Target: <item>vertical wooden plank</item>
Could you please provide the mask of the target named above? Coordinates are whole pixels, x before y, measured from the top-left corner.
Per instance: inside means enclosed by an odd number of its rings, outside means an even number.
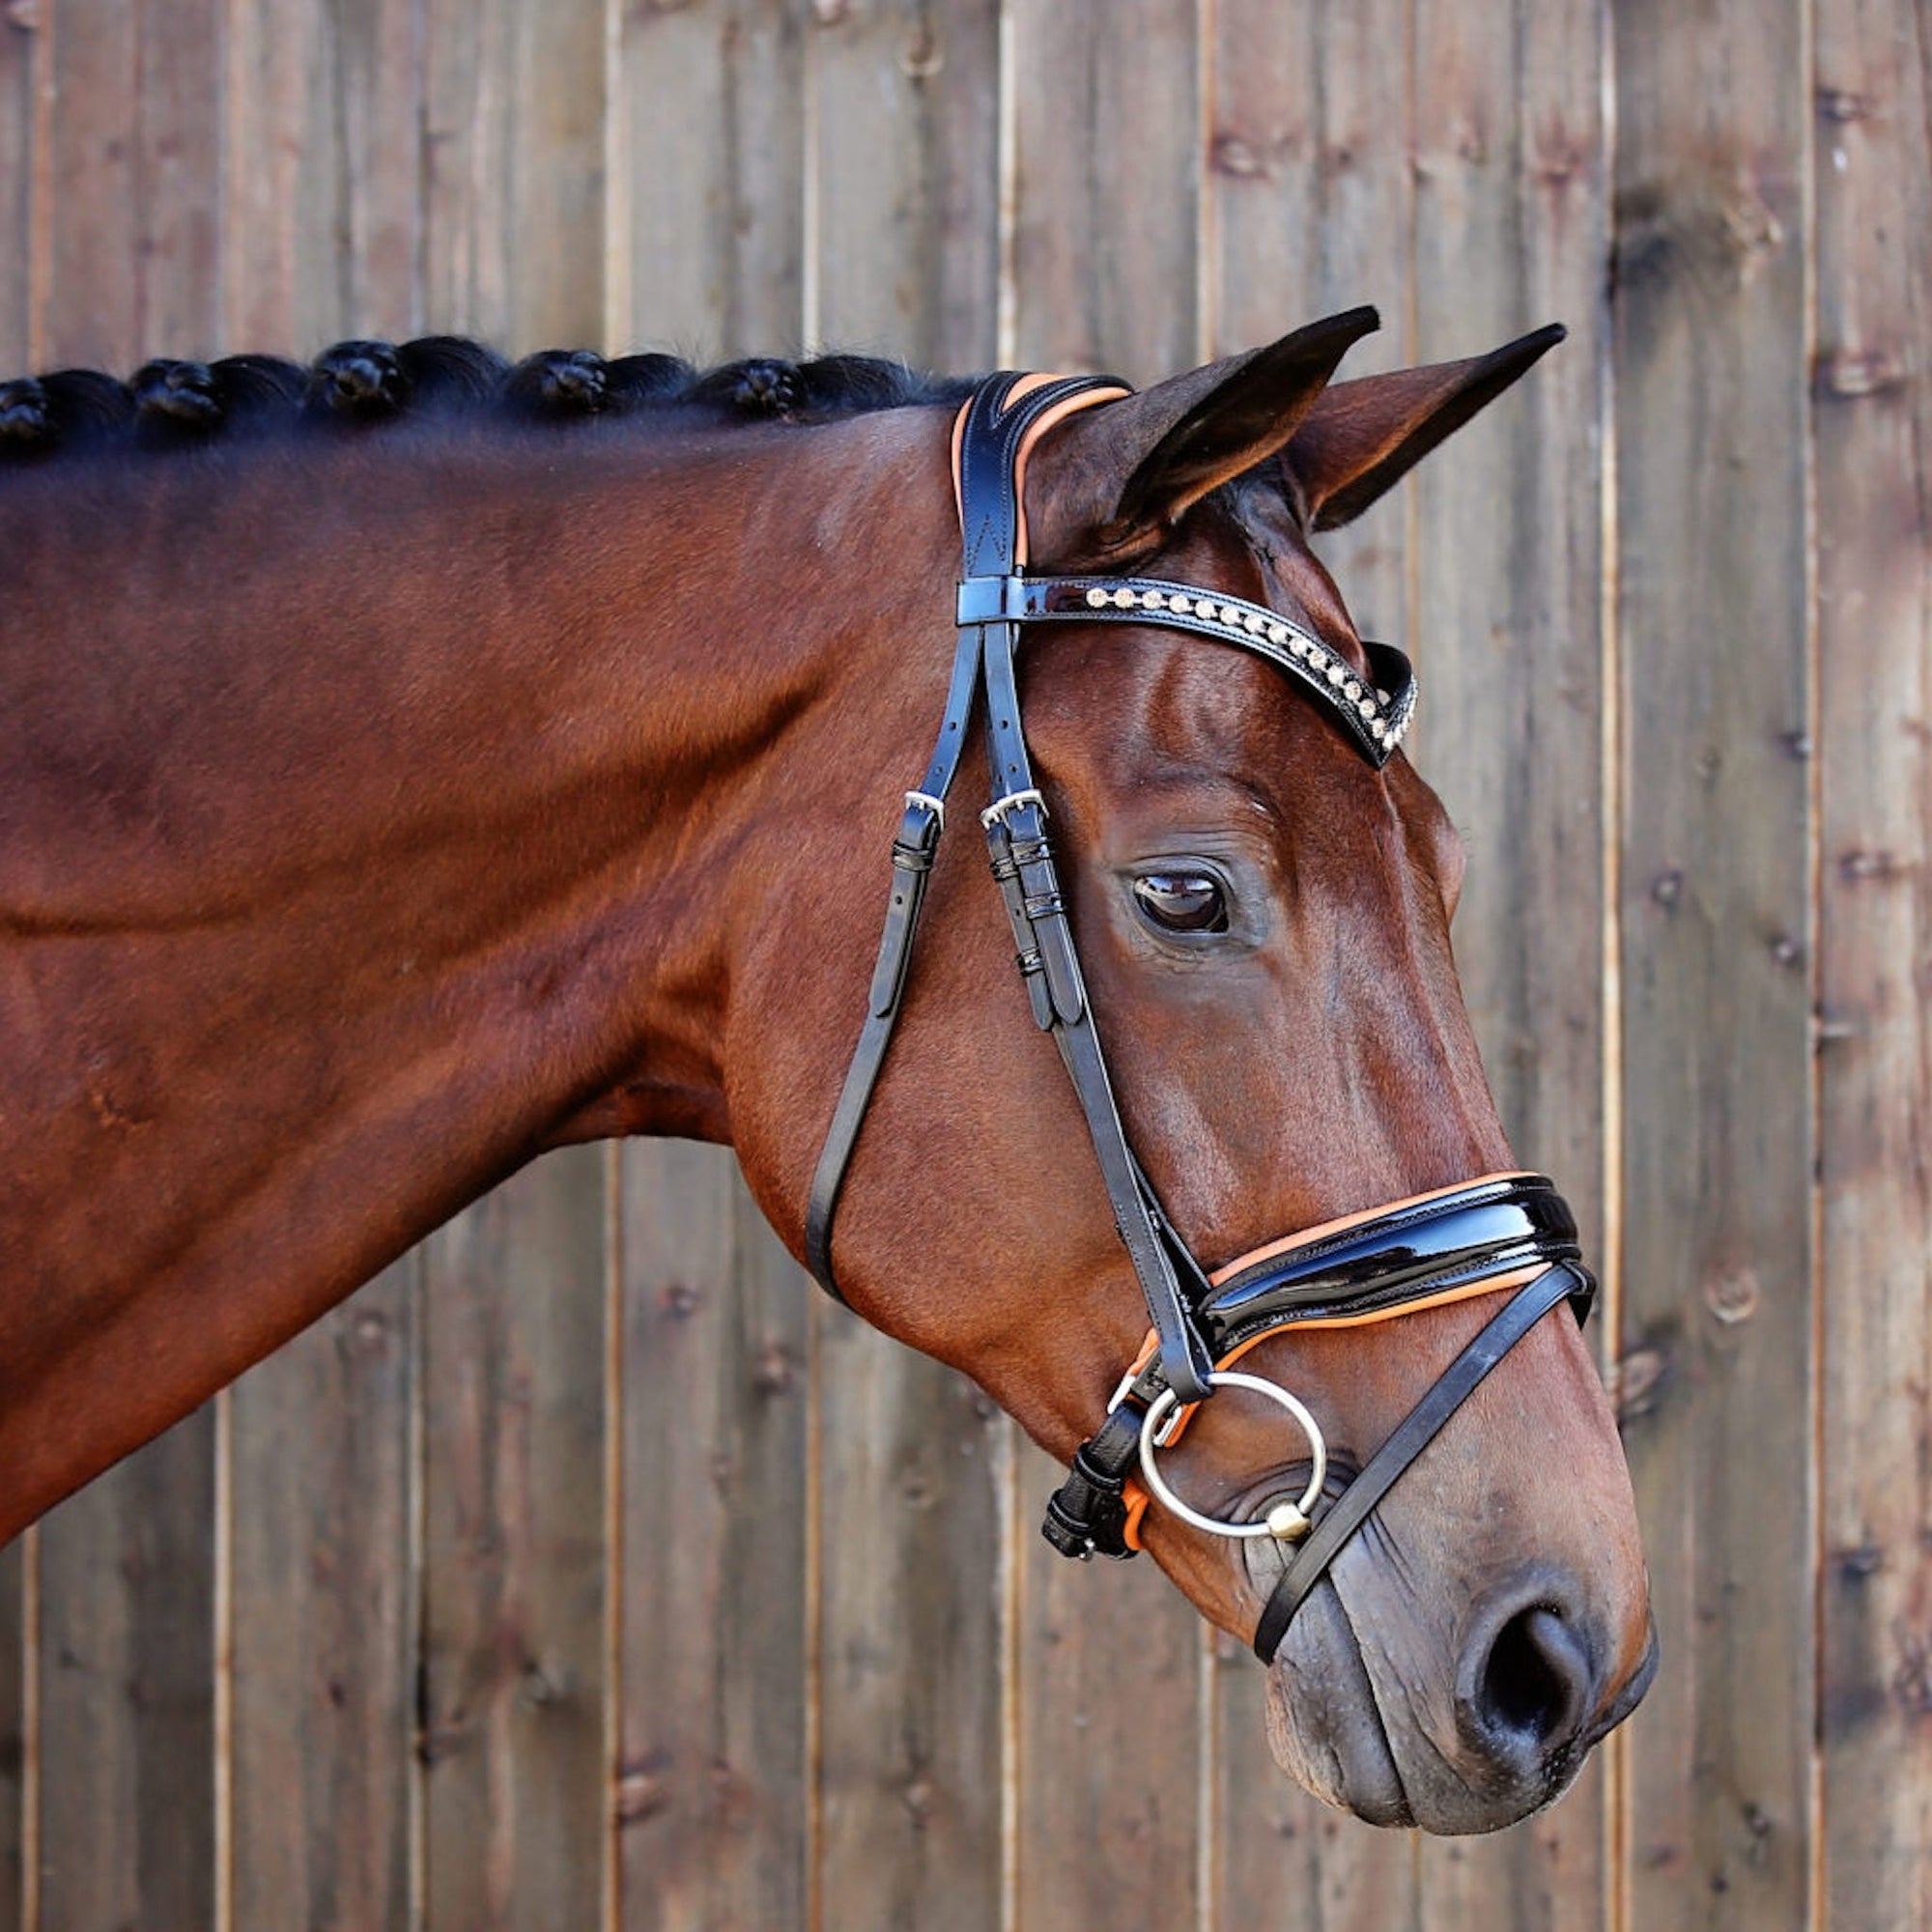
[[[219,338],[218,220],[221,94],[219,0],[106,0],[83,6],[41,0],[42,15],[53,37],[53,225],[47,309],[54,355],[62,360],[114,368],[153,354],[206,354]]]
[[[1371,0],[1357,8],[1282,10],[1265,0],[1219,0],[1214,9],[1212,115],[1208,144],[1214,254],[1203,267],[1210,293],[1211,353],[1224,355],[1268,341],[1313,318],[1373,300],[1381,310],[1383,329],[1352,350],[1345,374],[1366,374],[1404,363],[1410,299],[1409,238],[1413,191],[1408,140],[1411,10],[1406,0]],[[1215,1645],[1216,1735],[1214,1860],[1216,1922],[1230,1926],[1272,1921],[1290,1900],[1298,1912],[1318,1907],[1323,1926],[1390,1932],[1414,1923],[1418,1911],[1412,1836],[1368,1829],[1333,1812],[1286,1779],[1269,1755],[1264,1729],[1265,1675],[1244,1644],[1220,1636]],[[1403,491],[1347,529],[1322,539],[1322,553],[1364,634],[1405,640],[1408,580]]]
[[[1196,0],[1012,0],[1014,114],[1016,122],[1015,320],[1021,357],[1032,367],[1110,372],[1139,384],[1180,372],[1199,361],[1200,57]]]
[[[552,1156],[517,1177],[434,1236],[426,1247],[423,1758],[428,1768],[426,1922],[430,1928],[594,1926],[602,1910],[606,1803],[604,1386],[606,1240],[603,1157],[595,1148]]]
[[[510,354],[547,346],[594,346],[603,336],[606,207],[605,142],[608,98],[604,12],[598,5],[547,6],[533,0],[426,0],[426,301],[430,327],[481,334]]]
[[[410,1924],[412,1782],[415,1774],[416,1578],[412,1557],[412,1447],[409,1405],[414,1371],[417,1259],[402,1262],[237,1385],[233,1400],[234,1923],[399,1932]]]
[[[1662,1637],[1662,1671],[1629,1734],[1629,1911],[1647,1932],[1804,1923],[1813,1858],[1808,1820],[1814,1656],[1807,1479],[1812,1422],[1807,785],[1804,200],[1806,58],[1799,1],[1714,0],[1694,10],[1638,0],[1613,10],[1617,99],[1614,320],[1621,656],[1626,704],[1622,919],[1625,1338],[1654,1368],[1644,1412],[1626,1421]]]
[[[608,1844],[606,1406],[607,1194],[603,1152],[589,1147],[549,1156],[454,1222],[429,1243],[425,1260],[423,1586],[426,1912],[428,1927],[595,1925],[604,1907]],[[509,351],[599,341],[604,314],[606,47],[603,10],[522,0],[425,0],[425,325],[481,335]]]
[[[368,0],[352,7],[335,0],[230,0],[227,58],[230,85],[224,196],[228,347],[301,357],[332,339],[355,335],[400,339],[417,331],[422,311],[423,0]]]
[[[213,1924],[215,1838],[213,1793],[213,1417],[206,1408],[105,1475],[44,1520],[41,1529],[41,1924],[67,1932],[112,1932],[147,1923],[195,1928]]]
[[[24,1844],[26,1751],[25,1670],[27,1662],[24,1588],[24,1539],[0,1550],[0,1932],[21,1932],[25,1900]]]
[[[1454,934],[1461,980],[1505,1123],[1523,1163],[1558,1175],[1595,1254],[1603,1237],[1603,910],[1600,420],[1601,289],[1607,222],[1607,164],[1600,123],[1600,35],[1595,0],[1427,0],[1417,11],[1415,228],[1416,360],[1474,355],[1554,319],[1570,325],[1572,338],[1420,469],[1415,482],[1415,648],[1427,690],[1427,727],[1417,757],[1447,805],[1469,851],[1466,885]],[[1600,1756],[1551,1812],[1488,1839],[1419,1845],[1424,1925],[1592,1929],[1605,1922],[1604,1786]]]
[[[623,347],[654,347],[708,360],[722,354],[788,353],[803,339],[803,167],[802,8],[793,0],[697,0],[684,6],[626,5],[619,51],[622,94],[615,110],[622,140],[623,217],[616,241],[625,262]]]
[[[1017,1914],[1024,1928],[1188,1924],[1200,1904],[1198,1822],[1204,1763],[1201,1620],[1151,1563],[1073,1565],[1056,1556],[1037,1534],[1037,1513],[1063,1473],[1030,1446],[1022,1451],[1017,1480]],[[1026,368],[1106,370],[1144,383],[1196,364],[1201,68],[1194,0],[1134,0],[1129,6],[1017,0],[1011,8],[1016,144],[1015,359]]]
[[[1932,950],[1932,155],[1927,148],[1932,52],[1925,11],[1903,0],[1824,0],[1817,13],[1818,359],[1813,391],[1817,448],[1819,725],[1822,798],[1820,945],[1824,1341],[1822,1679],[1827,1922],[1835,1925],[1921,1925],[1932,1921],[1932,1337],[1923,1260],[1932,1244],[1932,1195],[1924,1156],[1932,1122],[1932,1034],[1927,1027],[1925,965]]]
[[[10,270],[0,287],[0,353],[9,376],[25,373],[29,362],[33,295],[32,259],[35,108],[35,66],[43,18],[36,9],[16,6],[0,13],[0,243],[4,243]]]
[[[49,1517],[41,1529],[41,1925],[68,1932],[102,1932],[139,1922],[189,1929],[212,1920],[216,1839],[213,1765],[213,1429],[206,1408],[97,1482]],[[218,339],[219,14],[215,0],[110,0],[97,7],[46,3],[39,30],[51,35],[51,250],[43,300],[48,361],[102,364],[124,374],[146,354],[205,352]]]
[[[397,1264],[237,1385],[231,1401],[232,1876],[236,1923],[401,1928],[409,1924],[415,1785],[418,1606],[412,1521],[416,1498],[412,1397],[418,1369],[418,1262]],[[342,9],[324,0],[238,0],[229,8],[224,239],[229,347],[299,355],[340,336],[412,334],[420,313],[420,0]]]
[[[724,1150],[656,1141],[623,1150],[624,1589],[620,1636],[624,1692],[616,1821],[621,1835],[622,1924],[632,1928],[795,1927],[808,1922],[807,1615],[808,1294],[815,1293],[761,1222]]]
[[[827,1306],[818,1324],[817,1450],[821,1483],[818,1622],[820,1888],[828,1923],[980,1931],[1000,1921],[1001,1644],[997,1564],[1001,1519],[996,1410],[964,1379]],[[987,369],[996,360],[998,247],[998,6],[987,0],[940,9],[929,0],[869,0],[817,10],[812,35],[820,335],[829,346],[870,348],[934,369]],[[936,654],[932,668],[937,707],[948,665]],[[909,769],[923,753],[905,747]]]
[[[989,367],[997,353],[999,8],[996,0],[968,0],[943,7],[930,0],[838,0],[814,14],[814,177],[818,201],[817,325],[825,346],[889,355],[929,369],[959,373]]]

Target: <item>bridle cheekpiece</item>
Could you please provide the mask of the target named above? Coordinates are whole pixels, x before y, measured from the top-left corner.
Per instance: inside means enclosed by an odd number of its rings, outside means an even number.
[[[905,804],[892,850],[893,882],[865,1020],[823,1146],[807,1207],[806,1256],[816,1278],[837,1296],[830,1241],[838,1199],[903,1000],[923,896],[975,708],[984,715],[993,799],[980,817],[1037,1027],[1054,1037],[1083,1110],[1119,1231],[1149,1308],[1151,1335],[1048,1507],[1042,1534],[1063,1555],[1132,1556],[1151,1493],[1197,1529],[1237,1538],[1267,1536],[1296,1547],[1265,1605],[1253,1642],[1270,1662],[1293,1616],[1349,1538],[1489,1372],[1560,1300],[1584,1317],[1594,1292],[1568,1208],[1544,1177],[1493,1175],[1278,1240],[1207,1274],[1174,1228],[1132,1151],[1115,1101],[1052,855],[1045,802],[1032,769],[1021,720],[1014,662],[1024,628],[1056,622],[1150,624],[1182,631],[1263,657],[1315,697],[1377,770],[1395,753],[1414,713],[1415,680],[1401,651],[1366,642],[1367,672],[1275,611],[1222,593],[1140,577],[1029,577],[1023,497],[1025,462],[1041,438],[1071,413],[1131,393],[1114,379],[1004,374],[982,382],[956,420],[952,455],[964,551],[953,668],[935,753]],[[1349,1484],[1322,1509],[1328,1453],[1316,1418],[1289,1392],[1231,1366],[1260,1340],[1294,1327],[1360,1326],[1508,1288],[1516,1291]],[[1248,1387],[1288,1408],[1310,1442],[1311,1474],[1297,1500],[1276,1502],[1257,1520],[1234,1522],[1203,1516],[1172,1492],[1155,1461],[1217,1386]]]

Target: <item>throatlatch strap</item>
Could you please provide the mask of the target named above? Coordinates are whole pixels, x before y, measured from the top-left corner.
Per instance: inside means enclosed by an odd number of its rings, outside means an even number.
[[[1475,1337],[1412,1409],[1318,1521],[1275,1583],[1257,1626],[1253,1649],[1264,1663],[1270,1664],[1295,1612],[1348,1542],[1397,1481],[1479,1384],[1549,1310],[1588,1289],[1588,1276],[1569,1263],[1559,1263],[1517,1293]]]

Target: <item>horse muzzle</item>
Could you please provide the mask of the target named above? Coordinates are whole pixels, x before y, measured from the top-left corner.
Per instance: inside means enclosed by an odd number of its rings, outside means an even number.
[[[1575,1218],[1548,1179],[1535,1174],[1502,1174],[1438,1190],[1281,1239],[1240,1257],[1208,1278],[1210,1293],[1192,1313],[1214,1367],[1209,1386],[1245,1386],[1289,1409],[1310,1443],[1311,1476],[1298,1499],[1278,1499],[1258,1520],[1233,1520],[1208,1517],[1180,1501],[1158,1470],[1157,1452],[1177,1440],[1200,1404],[1183,1404],[1165,1380],[1154,1336],[1123,1376],[1101,1430],[1077,1452],[1068,1479],[1049,1501],[1042,1534],[1063,1555],[1129,1555],[1140,1548],[1140,1521],[1152,1497],[1203,1532],[1245,1540],[1266,1536],[1297,1547],[1272,1589],[1255,1632],[1254,1647],[1264,1662],[1271,1662],[1292,1620],[1351,1536],[1476,1387],[1547,1313],[1567,1299],[1581,1321],[1594,1299],[1595,1281],[1581,1264]],[[1326,1446],[1316,1419],[1293,1393],[1232,1368],[1236,1360],[1266,1338],[1293,1329],[1360,1327],[1511,1288],[1512,1297],[1454,1360],[1348,1485],[1324,1499]]]

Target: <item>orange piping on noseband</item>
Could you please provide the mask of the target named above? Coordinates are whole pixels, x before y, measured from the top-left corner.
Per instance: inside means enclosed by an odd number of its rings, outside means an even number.
[[[1548,1263],[1535,1263],[1501,1275],[1463,1284],[1413,1301],[1358,1314],[1286,1321],[1247,1338],[1213,1364],[1216,1372],[1226,1370],[1261,1343],[1288,1331],[1334,1330],[1368,1326],[1526,1285],[1547,1269]],[[1437,1189],[1406,1198],[1389,1206],[1344,1215],[1245,1253],[1209,1274],[1209,1284],[1218,1288],[1254,1264],[1313,1245],[1371,1220],[1424,1203],[1446,1190]],[[1143,1549],[1139,1526],[1151,1498],[1138,1476],[1126,1479],[1122,1496],[1126,1513],[1123,1539],[1130,1549]],[[1179,1408],[1167,1429],[1163,1446],[1172,1447],[1182,1435],[1200,1405]],[[1137,1378],[1153,1359],[1159,1337],[1151,1328],[1128,1373]],[[1507,1169],[1458,1187],[1521,1178],[1523,1171]]]

